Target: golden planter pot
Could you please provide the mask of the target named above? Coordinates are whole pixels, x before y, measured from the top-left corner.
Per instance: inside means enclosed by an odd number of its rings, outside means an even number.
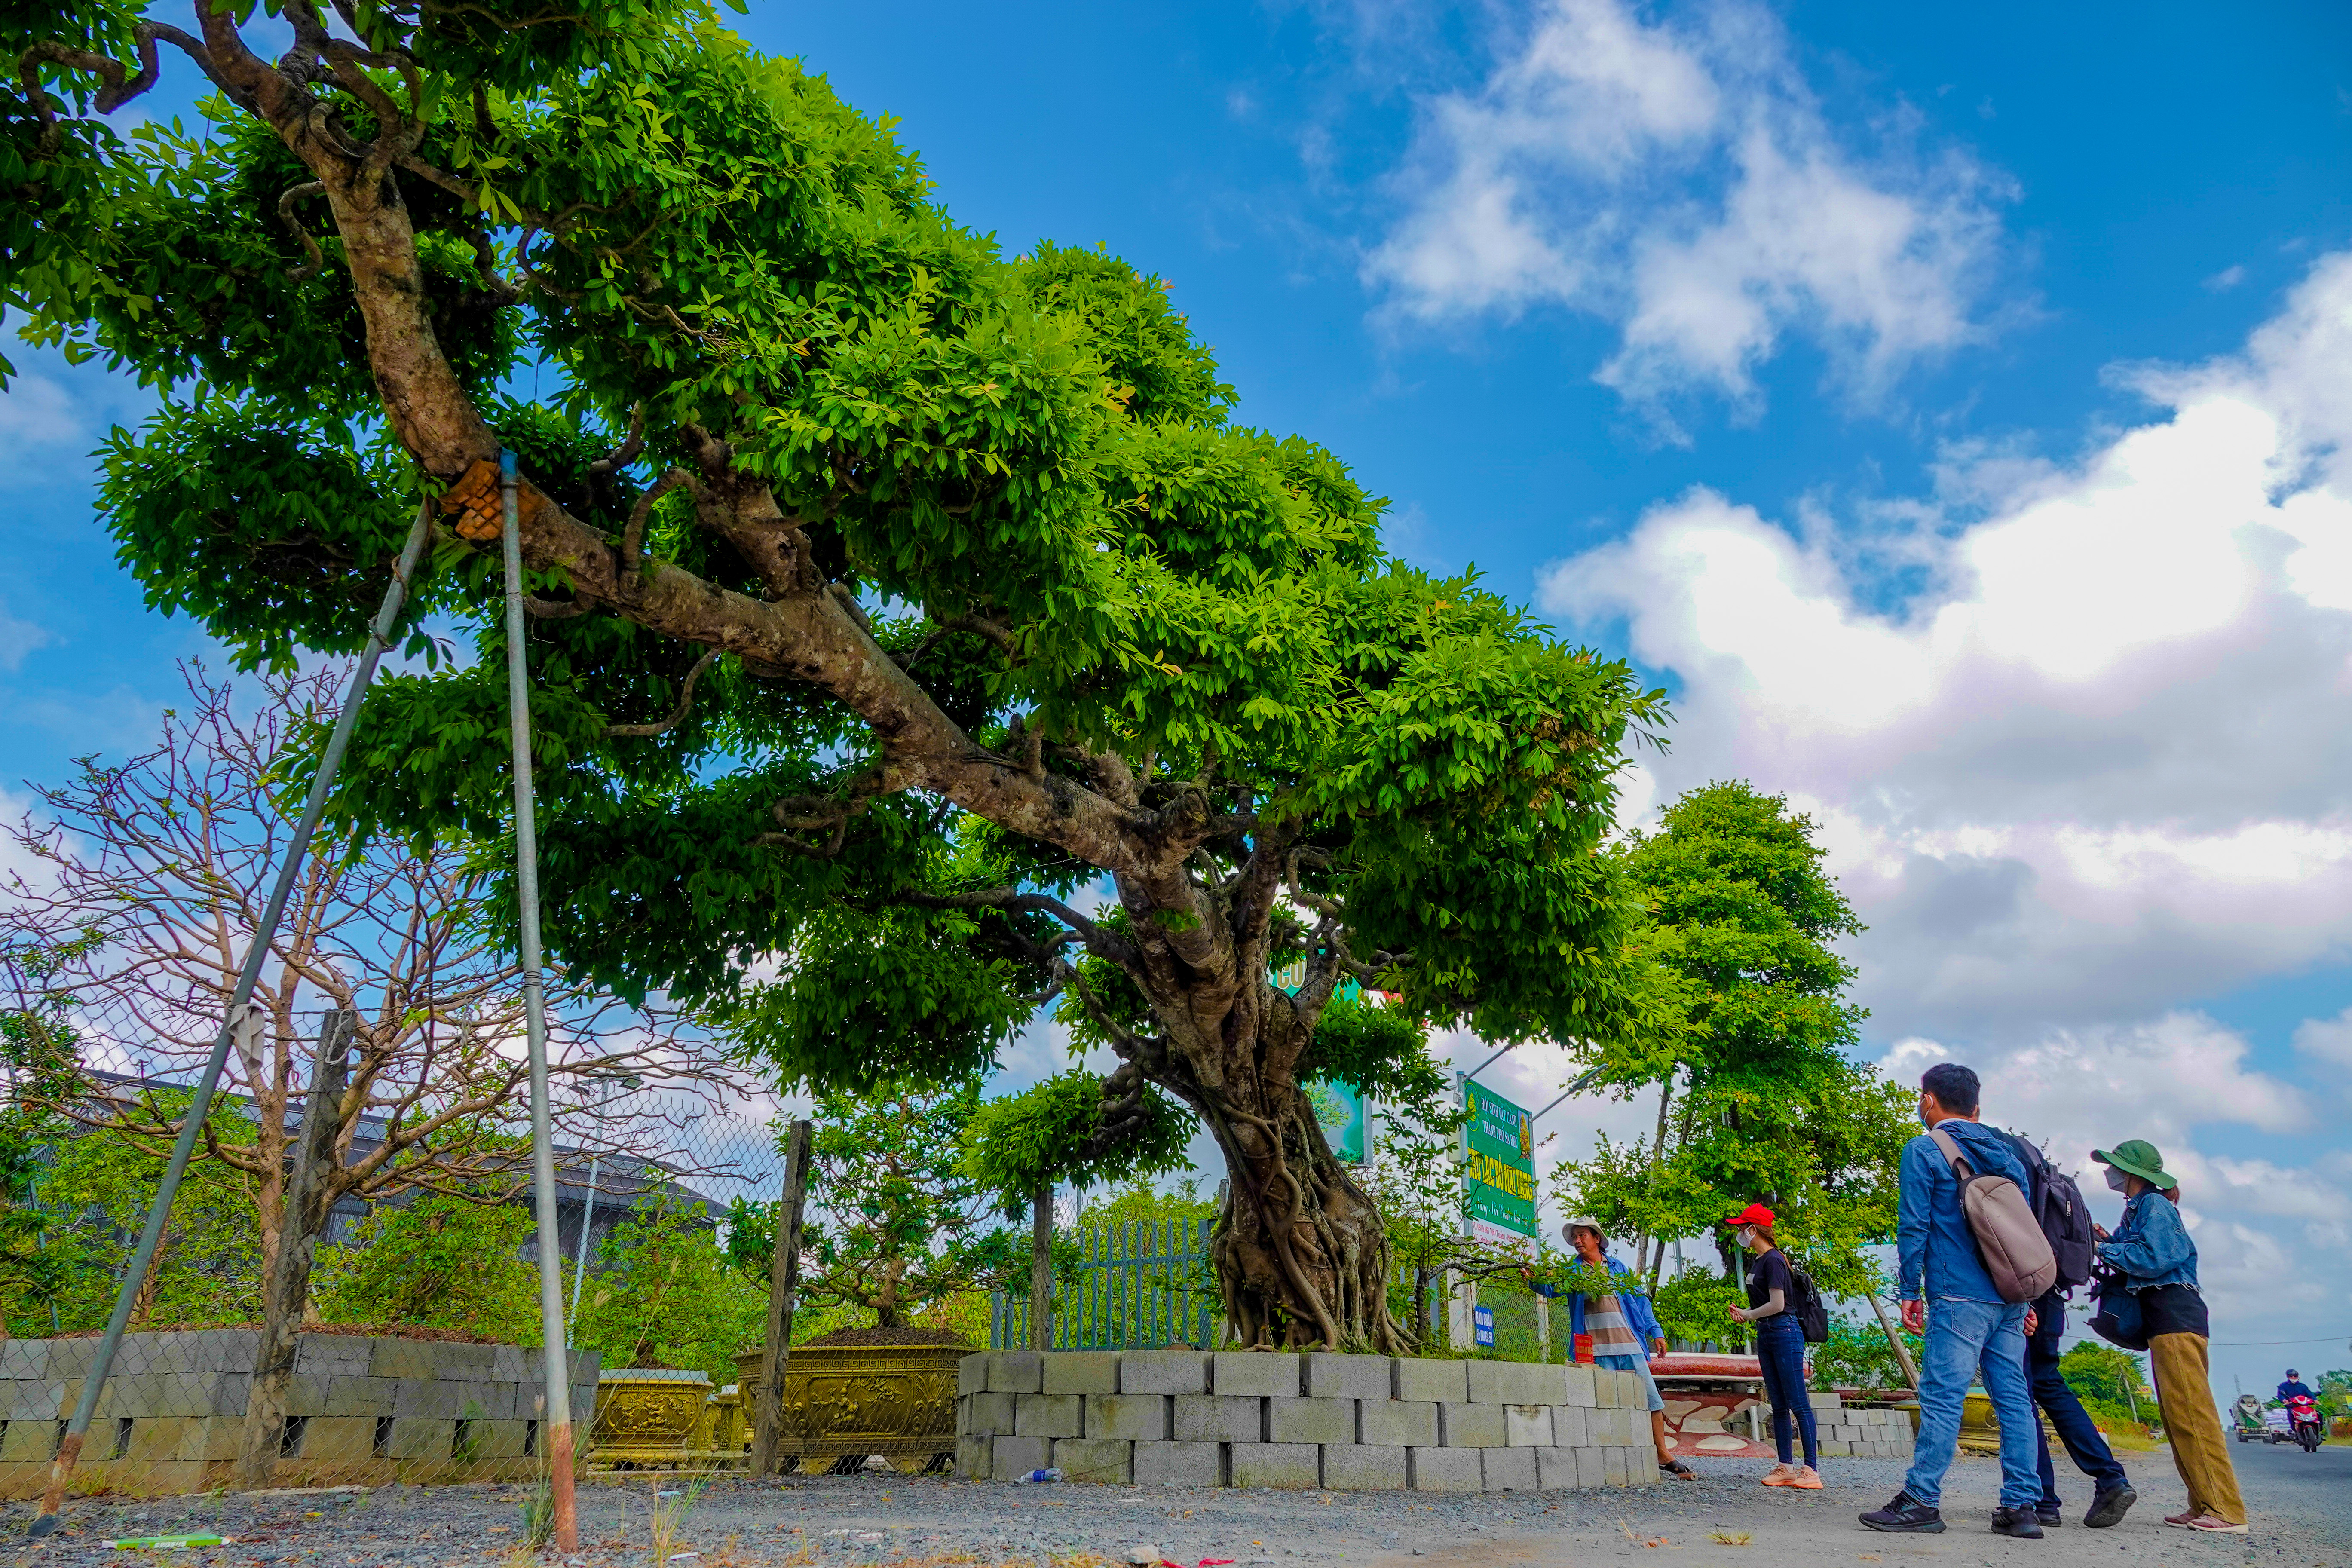
[[[601,1373],[592,1436],[592,1463],[602,1466],[677,1466],[688,1463],[712,1389],[706,1373],[632,1368]]]
[[[914,1472],[929,1468],[954,1449],[958,1364],[971,1350],[951,1345],[796,1347],[790,1352],[784,1382],[779,1457],[806,1473],[819,1473],[842,1460],[884,1455],[900,1470]],[[755,1418],[754,1394],[762,1372],[763,1351],[736,1356],[746,1432]]]

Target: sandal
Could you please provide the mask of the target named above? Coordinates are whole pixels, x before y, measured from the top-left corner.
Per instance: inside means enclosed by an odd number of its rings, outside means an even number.
[[[2233,1524],[2210,1512],[2204,1512],[2189,1519],[2183,1527],[2192,1531],[2213,1533],[2250,1534],[2249,1525],[2242,1523]]]
[[[1662,1462],[1658,1467],[1661,1474],[1685,1479],[1696,1479],[1696,1471],[1676,1458]]]
[[[1791,1479],[1782,1484],[1792,1489],[1823,1490],[1823,1483],[1816,1469],[1810,1465],[1798,1469]]]

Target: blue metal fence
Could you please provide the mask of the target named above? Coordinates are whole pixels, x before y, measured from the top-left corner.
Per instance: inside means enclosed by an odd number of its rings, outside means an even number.
[[[1224,1314],[1209,1254],[1212,1222],[1206,1218],[1129,1223],[1086,1229],[1079,1235],[1080,1258],[1075,1282],[1056,1279],[1050,1344],[1055,1349],[1128,1349],[1188,1344],[1213,1349]],[[1030,1344],[1027,1295],[995,1292],[991,1299],[991,1348],[1025,1348]]]

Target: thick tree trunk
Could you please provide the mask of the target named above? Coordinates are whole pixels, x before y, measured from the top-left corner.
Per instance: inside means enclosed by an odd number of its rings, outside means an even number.
[[[1052,1349],[1052,1194],[1050,1188],[1040,1188],[1032,1194],[1033,1220],[1032,1254],[1029,1303],[1030,1348],[1041,1351]]]
[[[332,1206],[331,1181],[354,1023],[352,1014],[330,1011],[322,1026],[306,1102],[295,1171],[287,1189],[273,1263],[265,1279],[261,1339],[234,1480],[240,1490],[268,1488],[283,1447],[288,1397],[295,1365],[316,1244]]]
[[[1390,1310],[1386,1295],[1393,1253],[1375,1205],[1330,1152],[1307,1098],[1295,1085],[1262,1083],[1258,1110],[1244,1110],[1234,1097],[1203,1095],[1201,1108],[1225,1155],[1232,1181],[1212,1247],[1234,1342],[1244,1348],[1356,1350],[1394,1354],[1414,1347]]]

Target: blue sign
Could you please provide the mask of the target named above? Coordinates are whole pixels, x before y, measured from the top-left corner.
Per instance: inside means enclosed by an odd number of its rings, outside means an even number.
[[[1483,1348],[1493,1348],[1496,1343],[1495,1318],[1493,1309],[1478,1305],[1473,1309],[1474,1341],[1476,1346]]]

